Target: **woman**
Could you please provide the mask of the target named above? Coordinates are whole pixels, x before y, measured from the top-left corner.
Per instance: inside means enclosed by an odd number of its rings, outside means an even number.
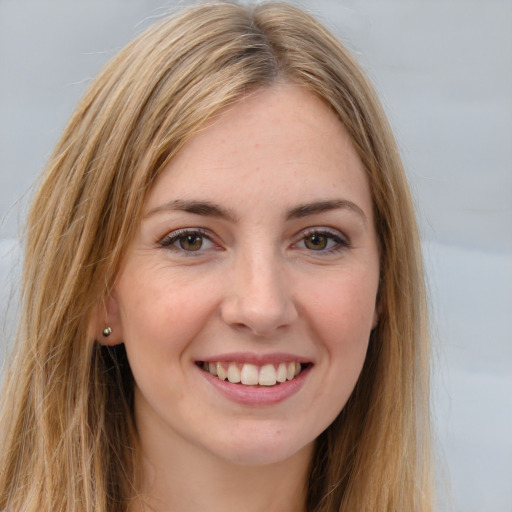
[[[371,86],[349,54],[327,30],[297,8],[276,2],[251,8],[228,3],[198,5],[155,25],[125,48],[98,77],[80,103],[50,161],[28,217],[21,315],[13,360],[6,377],[3,408],[0,508],[11,511],[272,510],[281,511],[431,511],[428,414],[428,340],[420,250],[412,203],[393,137]]]

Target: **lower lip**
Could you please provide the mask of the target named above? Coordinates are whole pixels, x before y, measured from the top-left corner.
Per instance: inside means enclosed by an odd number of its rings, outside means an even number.
[[[271,386],[255,386],[239,384],[235,384],[220,379],[201,369],[198,369],[206,380],[218,391],[225,397],[234,402],[245,405],[258,406],[277,404],[287,399],[297,393],[302,387],[310,371],[311,366],[307,366],[298,376],[291,380]]]

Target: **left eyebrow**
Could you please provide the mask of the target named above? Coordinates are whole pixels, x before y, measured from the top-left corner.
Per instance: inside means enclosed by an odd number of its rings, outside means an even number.
[[[286,220],[297,219],[338,209],[346,209],[355,212],[363,221],[366,226],[368,220],[363,210],[356,204],[348,200],[338,199],[340,200],[330,200],[318,201],[297,206],[288,211],[286,216]]]

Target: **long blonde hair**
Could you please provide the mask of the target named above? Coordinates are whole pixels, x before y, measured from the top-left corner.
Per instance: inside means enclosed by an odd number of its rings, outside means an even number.
[[[250,7],[224,2],[196,5],[154,25],[120,52],[94,81],[79,104],[49,162],[28,217],[25,234],[25,258],[19,327],[4,385],[1,426],[0,508],[11,511],[122,512],[137,492],[137,437],[133,414],[133,380],[123,347],[105,348],[94,339],[90,319],[113,287],[124,251],[138,227],[145,196],[161,169],[208,120],[253,90],[283,80],[306,87],[332,108],[348,131],[366,169],[372,192],[380,250],[379,324],[372,333],[365,366],[350,400],[333,424],[318,439],[308,485],[307,510],[318,512],[431,511],[431,486],[428,384],[429,376],[429,348],[424,283],[417,228],[409,190],[394,139],[375,93],[353,58],[331,33],[300,9],[278,2]]]

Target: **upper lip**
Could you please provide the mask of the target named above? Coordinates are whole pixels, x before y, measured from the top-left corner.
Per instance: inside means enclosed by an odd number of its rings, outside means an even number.
[[[197,360],[203,362],[231,362],[255,364],[255,365],[260,366],[267,364],[274,364],[294,362],[298,362],[303,364],[312,363],[312,359],[295,354],[285,353],[275,353],[261,354],[242,352],[236,353],[227,353],[210,356]]]

